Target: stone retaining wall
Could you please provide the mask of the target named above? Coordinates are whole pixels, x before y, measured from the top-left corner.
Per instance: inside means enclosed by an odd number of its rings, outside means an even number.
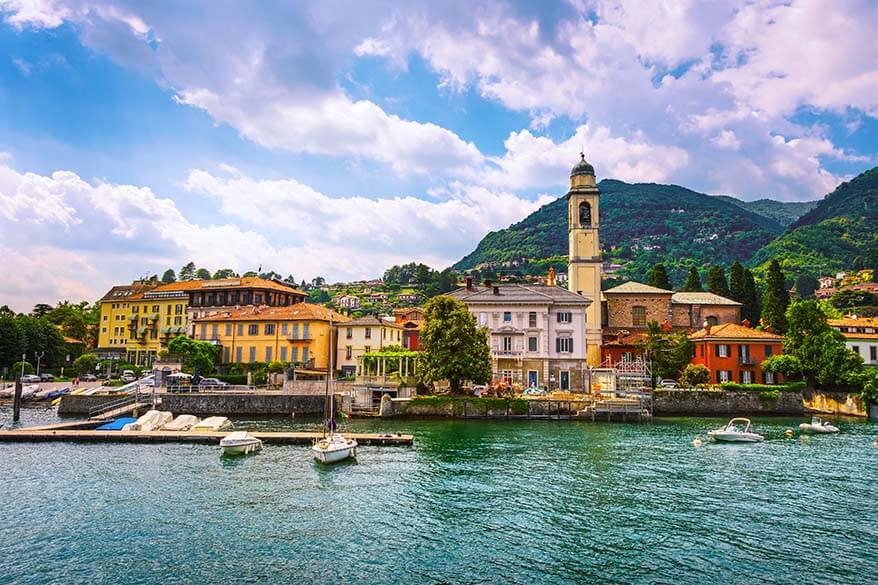
[[[113,402],[119,401],[124,396],[114,395],[63,395],[58,407],[58,416],[88,415],[90,410],[104,405]]]
[[[806,390],[803,393],[805,407],[808,411],[825,414],[837,414],[855,416],[868,416],[862,400],[858,395],[845,392],[814,390]]]
[[[781,391],[776,399],[769,398],[760,392],[752,391],[665,390],[654,390],[653,395],[653,416],[701,415],[705,416],[761,414],[766,415],[800,415],[804,413],[802,391]]]
[[[170,411],[175,414],[191,414],[199,416],[212,415],[232,416],[241,415],[315,415],[323,413],[324,395],[268,394],[215,394],[193,393],[191,394],[163,394],[162,399],[161,410]]]

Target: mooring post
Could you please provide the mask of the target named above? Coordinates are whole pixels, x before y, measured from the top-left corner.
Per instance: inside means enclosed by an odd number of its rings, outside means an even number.
[[[21,395],[22,391],[22,383],[19,377],[15,382],[14,396],[13,415],[13,422],[18,422],[20,418]]]

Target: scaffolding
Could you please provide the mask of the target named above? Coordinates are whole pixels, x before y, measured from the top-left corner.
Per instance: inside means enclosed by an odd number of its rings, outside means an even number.
[[[624,395],[625,394],[638,393],[651,388],[652,375],[651,368],[651,363],[639,355],[638,357],[614,362],[609,358],[602,363],[600,367],[593,370],[593,375],[603,391]]]

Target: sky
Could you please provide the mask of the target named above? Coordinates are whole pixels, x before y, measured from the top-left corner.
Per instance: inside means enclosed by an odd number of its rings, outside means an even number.
[[[582,149],[600,178],[679,184],[705,193],[794,201],[820,198],[842,181],[878,164],[878,2],[868,0],[727,1],[723,0],[506,2],[502,1],[288,1],[0,0],[0,303],[24,312],[39,302],[97,300],[110,286],[193,262],[209,269],[270,270],[302,280],[322,276],[333,282],[376,277],[393,264],[419,260],[441,270],[469,252],[487,232],[509,226],[566,191],[569,172]]]

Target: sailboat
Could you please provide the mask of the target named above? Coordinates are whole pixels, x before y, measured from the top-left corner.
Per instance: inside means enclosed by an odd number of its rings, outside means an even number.
[[[330,330],[328,372],[327,370],[324,409],[324,417],[326,417],[328,404],[328,417],[323,427],[323,434],[321,438],[315,441],[312,450],[315,459],[322,463],[333,463],[356,456],[356,449],[358,445],[356,440],[347,438],[340,433],[336,432],[337,424],[334,418],[334,396],[331,392],[331,380],[334,367],[332,336],[333,327],[332,313],[330,309],[329,332]]]

